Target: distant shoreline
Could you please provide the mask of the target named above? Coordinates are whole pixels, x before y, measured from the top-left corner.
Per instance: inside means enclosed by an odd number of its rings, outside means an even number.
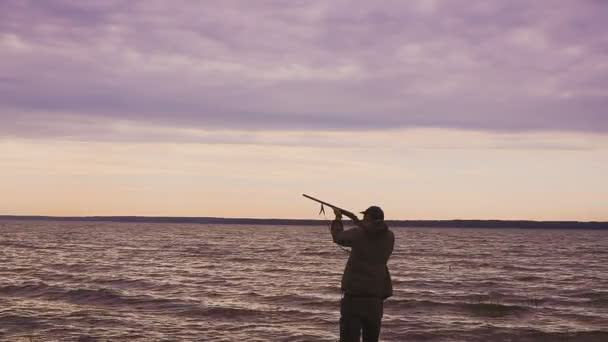
[[[237,218],[197,217],[158,217],[136,216],[91,216],[83,217],[49,216],[34,216],[0,215],[0,221],[66,221],[99,222],[140,223],[180,223],[203,224],[241,224],[319,226],[327,224],[328,220],[288,219],[271,219]],[[417,227],[440,228],[507,228],[530,229],[608,229],[608,222],[552,221],[507,220],[387,220],[390,227]]]

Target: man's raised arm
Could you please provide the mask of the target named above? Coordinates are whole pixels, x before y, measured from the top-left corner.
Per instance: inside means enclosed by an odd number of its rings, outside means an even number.
[[[352,247],[353,242],[357,236],[355,230],[351,229],[345,231],[342,221],[342,212],[337,209],[333,209],[336,217],[331,224],[331,232],[333,240],[336,244],[347,247]],[[356,224],[359,221],[354,214],[350,213],[356,220]]]

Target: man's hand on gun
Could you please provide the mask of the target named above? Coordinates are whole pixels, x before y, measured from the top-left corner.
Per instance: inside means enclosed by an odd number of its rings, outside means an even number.
[[[343,215],[349,218],[354,221],[358,221],[358,219],[355,214],[352,213],[348,211],[337,209],[339,208],[333,208],[336,218],[336,220],[341,220]]]
[[[333,208],[333,209],[335,216],[335,220],[340,221],[342,218],[342,212],[341,210],[337,208]]]

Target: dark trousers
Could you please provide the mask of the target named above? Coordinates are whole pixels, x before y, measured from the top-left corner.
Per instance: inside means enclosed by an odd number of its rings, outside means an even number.
[[[380,334],[381,323],[383,312],[383,299],[375,297],[361,297],[345,295],[341,302],[340,335],[340,342],[359,342],[362,334],[363,342],[377,342]]]

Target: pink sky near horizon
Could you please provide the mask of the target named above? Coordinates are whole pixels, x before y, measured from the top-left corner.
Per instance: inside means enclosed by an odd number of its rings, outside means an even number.
[[[383,206],[389,219],[506,219],[608,221],[608,47],[608,2],[555,0],[551,2],[459,0],[365,1],[199,1],[86,1],[54,0],[31,2],[4,0],[0,7],[0,215],[100,216],[105,215],[249,217],[260,218],[317,218],[318,206],[300,196],[305,192],[357,211],[373,204]]]
[[[335,146],[286,144],[283,139],[298,140],[297,136],[279,137],[267,132],[267,144],[134,143],[63,141],[45,142],[26,140],[0,141],[3,168],[0,186],[5,194],[0,200],[2,214],[72,216],[125,215],[156,216],[197,216],[275,218],[317,218],[318,205],[300,196],[307,193],[352,210],[361,210],[372,204],[381,205],[390,219],[510,219],[606,221],[606,197],[608,187],[603,180],[608,171],[608,137],[571,134],[507,135],[501,137],[482,133],[434,130],[365,133],[336,133],[330,140],[343,143]]]

